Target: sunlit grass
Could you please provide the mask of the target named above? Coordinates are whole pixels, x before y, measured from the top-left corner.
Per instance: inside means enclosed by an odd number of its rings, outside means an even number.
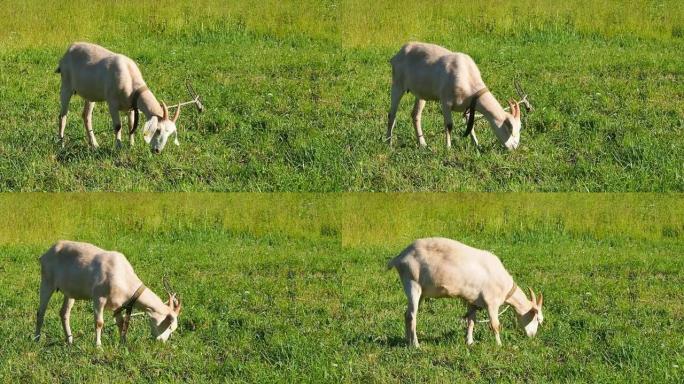
[[[460,381],[609,382],[651,381],[681,383],[684,363],[681,326],[684,316],[681,288],[684,283],[684,205],[678,195],[618,194],[376,194],[20,194],[0,195],[0,311],[0,382],[98,381],[103,382],[448,382]],[[531,286],[545,294],[545,322],[536,339],[528,339],[517,329],[511,311],[502,315],[504,345],[498,349],[486,324],[476,326],[476,345],[467,349],[463,339],[462,304],[453,300],[424,301],[418,314],[418,335],[423,345],[419,351],[406,349],[402,340],[405,298],[395,271],[385,271],[385,263],[418,236],[443,235],[497,253],[521,287]],[[162,294],[161,276],[167,274],[185,302],[179,329],[164,346],[150,339],[147,325],[140,317],[133,320],[127,345],[119,345],[111,313],[107,313],[102,352],[93,347],[92,305],[78,301],[72,314],[73,346],[64,345],[58,313],[62,294],[55,293],[47,313],[43,340],[38,344],[31,341],[38,299],[39,257],[58,237],[87,241],[125,253],[148,288]]]
[[[564,192],[684,191],[683,100],[682,87],[684,35],[682,2],[614,1],[548,2],[438,2],[274,1],[154,2],[8,1],[0,9],[0,191],[20,191],[525,191]],[[538,110],[524,115],[521,146],[514,154],[505,152],[484,122],[476,123],[481,145],[480,151],[456,134],[452,151],[443,149],[443,118],[436,103],[428,103],[422,118],[428,149],[417,149],[410,121],[410,94],[401,102],[393,149],[383,143],[389,99],[390,57],[407,40],[425,40],[470,54],[478,63],[485,82],[500,101],[514,96],[513,79],[520,80]],[[93,41],[135,59],[156,96],[169,103],[187,99],[184,82],[190,78],[207,106],[204,115],[185,107],[179,121],[180,147],[171,146],[160,156],[152,156],[140,138],[136,147],[115,150],[110,118],[103,104],[95,106],[94,127],[102,148],[94,152],[86,146],[81,118],[82,102],[78,97],[72,99],[63,149],[56,144],[59,78],[53,71],[69,43],[79,40]]]

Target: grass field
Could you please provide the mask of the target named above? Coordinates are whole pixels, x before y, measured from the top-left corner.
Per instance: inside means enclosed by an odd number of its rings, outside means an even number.
[[[70,1],[52,2],[7,0],[0,9],[0,185],[3,191],[657,191],[684,191],[684,91],[681,85],[684,78],[684,3],[678,1],[574,1],[561,4],[553,1],[435,2],[428,4],[406,1],[246,1],[102,2]],[[518,77],[532,97],[538,111],[524,117],[521,149],[506,154],[484,123],[479,123],[480,151],[459,137],[450,152],[443,148],[442,119],[436,104],[429,104],[423,118],[429,149],[418,150],[410,122],[410,97],[403,100],[393,149],[382,143],[389,101],[390,57],[407,40],[431,41],[471,55],[479,65],[486,83],[500,101],[513,96],[513,79]],[[170,147],[160,156],[153,156],[144,145],[116,150],[105,106],[97,105],[93,122],[102,148],[93,152],[86,145],[78,98],[73,98],[64,150],[55,143],[58,108],[59,76],[53,73],[68,43],[79,40],[97,42],[137,60],[152,91],[168,103],[186,99],[183,81],[191,78],[208,108],[202,116],[187,108],[180,117],[180,147]]]
[[[678,195],[656,194],[513,194],[78,194],[0,194],[0,221],[12,224],[0,227],[0,341],[0,382],[142,382],[462,382],[681,382],[684,378],[683,286],[684,282],[684,205]],[[503,347],[497,348],[486,324],[476,326],[474,347],[466,348],[463,338],[463,305],[457,301],[435,300],[425,302],[418,316],[419,351],[405,348],[402,340],[405,299],[395,272],[385,272],[384,263],[416,237],[429,235],[448,236],[497,253],[522,287],[532,286],[545,294],[545,321],[536,339],[528,339],[516,329],[511,311],[503,315]],[[65,346],[58,317],[60,294],[54,296],[46,317],[45,338],[38,344],[31,342],[39,279],[37,257],[58,238],[80,239],[124,252],[148,287],[161,293],[161,276],[167,272],[185,302],[179,329],[165,346],[152,341],[141,318],[133,320],[128,344],[119,346],[111,314],[107,314],[102,351],[94,349],[91,306],[79,301],[71,314],[75,345]]]

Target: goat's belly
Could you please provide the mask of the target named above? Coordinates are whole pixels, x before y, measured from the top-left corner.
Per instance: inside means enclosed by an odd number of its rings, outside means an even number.
[[[63,293],[66,297],[72,298],[76,300],[86,300],[91,299],[91,295],[87,293],[81,292],[76,290],[64,289],[58,287],[57,289]]]
[[[76,91],[76,95],[77,94],[84,99],[90,102],[100,102],[105,101],[105,99],[102,95],[88,92],[80,91]]]
[[[407,90],[419,99],[431,101],[437,101],[441,99],[438,95],[430,89],[426,89],[417,84],[413,84],[413,86],[409,86]]]
[[[423,287],[422,296],[432,298],[448,298],[459,297],[458,293],[452,290],[445,286],[436,286],[438,287],[424,288]]]

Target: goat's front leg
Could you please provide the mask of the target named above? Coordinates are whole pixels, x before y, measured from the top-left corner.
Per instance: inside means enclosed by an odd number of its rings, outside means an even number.
[[[65,296],[62,307],[60,313],[64,333],[68,344],[73,344],[73,338],[72,333],[70,327],[70,312],[74,304],[75,299]]]
[[[490,305],[488,308],[488,313],[490,317],[490,325],[495,335],[497,345],[501,345],[500,333],[501,325],[498,316],[499,316],[498,312],[499,306],[494,306]]]
[[[408,346],[419,347],[416,330],[417,317],[417,313],[421,297],[422,288],[416,281],[408,281],[404,283],[404,288],[408,303],[407,309],[405,315],[405,336]]]
[[[412,114],[413,123],[416,134],[417,139],[421,147],[426,147],[426,141],[425,141],[421,125],[422,112],[425,105],[426,101],[416,97],[416,98]]]
[[[119,331],[120,339],[120,343],[125,343],[126,339],[126,335],[128,326],[128,323],[130,319],[126,317],[125,318],[123,313],[119,312],[115,317],[117,326]]]
[[[95,325],[96,335],[96,346],[101,348],[101,335],[104,325],[104,320],[103,315],[106,302],[106,298],[102,297],[98,297],[93,300],[94,310]]]
[[[92,123],[92,113],[94,108],[95,102],[90,102],[86,100],[84,105],[84,109],[82,115],[84,122],[86,132],[86,136],[89,142],[93,148],[98,148],[98,144],[93,132]]]
[[[466,320],[466,341],[467,345],[471,345],[474,343],[473,338],[473,333],[476,317],[477,307],[473,305],[468,305],[467,312],[465,316]]]
[[[135,138],[135,133],[133,130],[136,123],[135,121],[135,111],[132,110],[128,112],[129,133],[129,138],[130,146],[133,146],[135,141],[134,136]],[[138,120],[137,124],[139,124]]]
[[[475,131],[474,126],[470,133],[470,136],[475,147],[479,147],[479,143],[475,133]]]
[[[110,102],[109,107],[109,111],[111,116],[113,129],[115,134],[116,140],[116,148],[118,149],[122,147],[121,134],[122,127],[121,122],[118,106]]]
[[[445,128],[446,140],[446,146],[448,149],[451,148],[451,135],[453,128],[453,121],[452,117],[451,108],[452,107],[451,103],[443,99],[441,103],[442,105],[442,110],[444,117]]]

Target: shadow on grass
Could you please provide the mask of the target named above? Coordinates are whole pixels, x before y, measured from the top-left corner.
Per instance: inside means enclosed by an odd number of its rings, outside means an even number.
[[[348,344],[352,345],[357,344],[374,344],[383,347],[397,348],[398,347],[403,348],[408,347],[404,337],[394,335],[390,336],[384,335],[368,335],[364,336],[360,336],[348,341]],[[440,336],[432,336],[428,335],[421,337],[419,336],[419,341],[421,345],[455,345],[462,341],[465,346],[465,335],[461,335],[461,332],[453,330],[444,333]]]

